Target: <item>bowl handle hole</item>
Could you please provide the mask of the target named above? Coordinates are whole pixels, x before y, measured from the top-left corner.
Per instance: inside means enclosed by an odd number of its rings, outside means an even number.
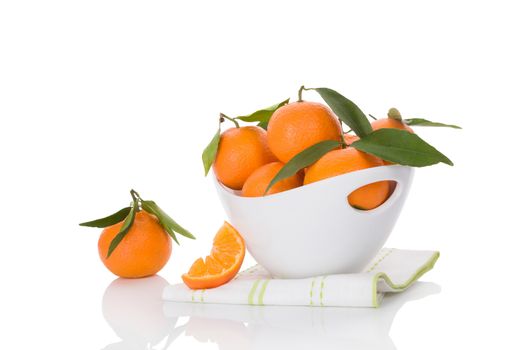
[[[379,207],[386,202],[387,202],[394,192],[397,186],[397,182],[392,180],[388,180],[386,181],[380,181],[371,183],[360,187],[349,194],[347,198],[349,205],[358,210],[363,211],[368,211]]]

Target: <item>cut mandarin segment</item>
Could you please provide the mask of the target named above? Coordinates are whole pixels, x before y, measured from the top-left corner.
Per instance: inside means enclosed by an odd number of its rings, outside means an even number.
[[[197,259],[190,268],[188,272],[182,275],[183,282],[191,289],[205,289],[217,287],[226,283],[232,279],[238,272],[242,264],[245,254],[245,244],[243,238],[233,226],[225,222],[215,236],[211,253],[205,259],[201,258]]]

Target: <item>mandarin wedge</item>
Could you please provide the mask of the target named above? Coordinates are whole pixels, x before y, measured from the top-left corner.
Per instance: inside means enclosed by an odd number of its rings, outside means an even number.
[[[183,282],[191,289],[205,289],[217,287],[226,283],[235,277],[241,267],[245,254],[245,244],[243,238],[233,226],[225,222],[215,236],[211,253],[205,259],[201,258],[197,259],[190,268],[188,272],[182,275]]]

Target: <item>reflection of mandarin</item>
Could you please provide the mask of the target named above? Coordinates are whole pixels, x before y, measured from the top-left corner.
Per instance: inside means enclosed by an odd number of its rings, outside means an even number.
[[[163,309],[163,305],[160,296],[164,288],[169,285],[167,281],[158,275],[147,278],[139,279],[126,279],[120,278],[116,279],[107,287],[102,299],[102,312],[106,321],[116,334],[122,339],[121,348],[125,348],[126,343],[128,349],[132,346],[139,348],[146,348],[147,344],[155,345],[162,341],[171,332],[172,326],[177,321],[168,319],[164,316]]]
[[[142,210],[136,213],[134,222],[128,232],[112,253],[109,258],[106,258],[108,251],[111,242],[119,232],[123,224],[123,222],[105,228],[100,236],[98,244],[99,254],[100,258],[106,267],[113,273],[118,276],[128,278],[138,278],[153,275],[162,269],[167,262],[171,254],[172,245],[171,239],[160,224],[155,216],[154,216]]]
[[[305,185],[335,176],[347,173],[354,171],[383,165],[382,160],[376,157],[357,150],[349,146],[348,148],[330,151],[307,169],[304,181]],[[375,208],[382,204],[388,198],[389,192],[389,186],[388,181],[381,181],[366,185],[352,192],[347,198],[350,205],[360,209],[367,210]]]
[[[232,128],[225,131],[221,134],[219,145],[213,167],[215,174],[220,182],[231,189],[240,190],[248,177],[252,172],[263,165],[276,160],[275,156],[271,152],[268,146],[267,135],[265,130],[256,126],[244,126],[246,127]]]
[[[245,183],[242,189],[242,195],[246,197],[255,197],[264,196],[266,189],[272,180],[282,168],[284,164],[280,162],[273,162],[264,165],[252,173]],[[281,180],[274,184],[266,193],[267,195],[282,192],[302,185],[302,178],[298,173],[287,178]]]
[[[275,155],[281,162],[285,163],[302,151],[311,146],[322,141],[329,140],[340,141],[341,137],[341,126],[336,116],[329,108],[324,105],[319,103],[302,101],[289,104],[278,109],[272,116],[268,125],[268,143],[270,148]]]

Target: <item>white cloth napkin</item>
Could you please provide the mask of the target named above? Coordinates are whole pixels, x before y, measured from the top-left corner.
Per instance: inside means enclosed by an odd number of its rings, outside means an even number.
[[[282,279],[272,278],[269,273],[260,266],[256,265],[238,274],[236,278],[222,286],[212,289],[192,290],[182,283],[165,287],[162,298],[167,301],[203,303],[266,305],[334,306],[359,307],[379,307],[385,292],[400,292],[404,290],[426,272],[432,269],[439,256],[439,251],[420,251],[383,248],[361,273],[328,275],[302,279]]]

